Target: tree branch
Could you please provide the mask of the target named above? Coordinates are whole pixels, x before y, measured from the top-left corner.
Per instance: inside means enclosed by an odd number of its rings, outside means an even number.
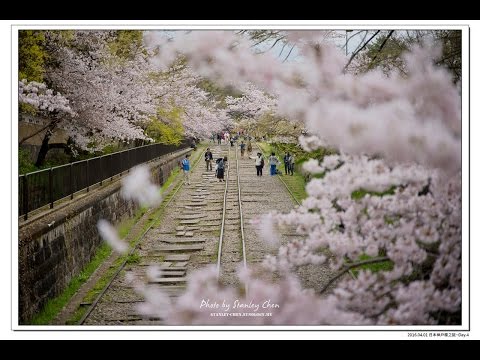
[[[387,36],[382,43],[374,57],[370,63],[370,64],[367,69],[370,70],[373,65],[376,59],[381,52],[389,38],[391,37],[394,31],[395,30],[391,30]]]
[[[262,53],[267,53],[265,52],[269,51],[274,48],[277,43],[282,40],[285,39],[285,36],[281,36],[283,37],[278,38],[268,50],[258,52],[261,54]]]
[[[288,58],[293,50],[295,46],[296,45],[293,45],[290,50],[286,57],[285,58],[282,62],[284,63]]]
[[[287,46],[288,42],[285,42],[282,47],[280,53],[279,53],[278,57],[279,59],[282,54],[285,47]]]
[[[344,73],[348,67],[357,54],[366,47],[371,40],[381,31],[379,30],[377,30],[374,35],[371,36],[359,49],[354,52],[347,63],[344,68]]]
[[[347,266],[336,275],[320,290],[320,294],[324,293],[331,284],[350,270],[354,268],[359,267],[365,265],[383,262],[390,260],[388,257],[379,257],[381,258],[377,258],[361,261],[354,263],[350,264]]]
[[[61,120],[57,119],[51,122],[37,131],[32,134],[27,136],[20,140],[19,145],[19,146],[21,145],[27,140],[37,135],[48,128],[53,129],[60,121]]]
[[[352,38],[361,33],[365,31],[368,32],[368,30],[361,30],[357,32],[349,37],[348,38],[345,43],[341,48],[341,49],[345,49],[345,48],[348,44],[348,43]]]

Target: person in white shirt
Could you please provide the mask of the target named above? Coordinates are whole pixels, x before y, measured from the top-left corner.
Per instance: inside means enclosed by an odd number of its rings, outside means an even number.
[[[261,153],[259,153],[261,152],[257,153],[257,157],[255,159],[255,164],[257,172],[257,176],[262,176],[264,164],[264,159]]]

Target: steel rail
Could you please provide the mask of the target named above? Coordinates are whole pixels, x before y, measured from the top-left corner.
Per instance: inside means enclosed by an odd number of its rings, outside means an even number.
[[[219,242],[217,254],[217,263],[216,267],[217,275],[217,281],[220,277],[221,263],[221,259],[223,243],[224,232],[226,215],[226,207],[228,187],[229,176],[230,170],[230,166],[228,165],[227,173],[226,177],[224,195],[223,201],[223,205],[222,220],[220,234],[219,238]],[[229,147],[227,143],[228,149],[227,159],[229,158],[230,154],[230,145]],[[225,164],[224,167],[225,169]]]
[[[238,198],[239,206],[240,222],[241,234],[242,246],[243,260],[243,264],[245,269],[247,268],[246,257],[246,248],[244,230],[244,225],[242,209],[241,193],[240,176],[239,166],[238,153],[238,148],[236,148],[236,162],[237,176]]]

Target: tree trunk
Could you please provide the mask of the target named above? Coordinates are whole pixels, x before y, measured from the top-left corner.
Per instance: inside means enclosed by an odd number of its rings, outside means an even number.
[[[73,154],[73,153],[70,146],[70,139],[65,143],[53,143],[49,144],[48,142],[49,136],[48,139],[44,138],[37,160],[36,167],[41,166],[44,162],[47,154],[49,150],[54,149],[63,149],[66,154],[70,156],[70,162],[74,161]],[[44,147],[45,142],[46,146]]]
[[[53,133],[51,129],[49,128],[46,132],[44,137],[42,141],[42,144],[39,153],[37,157],[37,160],[35,164],[36,167],[39,167],[43,165],[47,154],[49,150],[49,140]]]
[[[55,120],[49,124],[44,136],[42,143],[35,165],[36,167],[40,167],[44,164],[48,151],[54,148],[63,148],[67,154],[71,156],[71,162],[72,160],[72,152],[70,146],[72,142],[71,138],[68,139],[67,143],[57,143],[49,144],[49,141],[55,130],[59,121]]]

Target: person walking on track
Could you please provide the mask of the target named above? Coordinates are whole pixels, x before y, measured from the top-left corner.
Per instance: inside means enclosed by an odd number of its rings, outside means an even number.
[[[270,158],[269,156],[270,171],[270,175],[273,176],[277,174],[277,166],[279,163],[280,162],[278,158],[276,157],[274,152],[272,152]]]
[[[190,154],[186,154],[184,159],[182,161],[182,169],[184,173],[184,184],[186,184],[190,185],[190,180],[189,176],[190,172],[190,162],[189,160]]]
[[[243,160],[244,156],[245,150],[246,145],[245,145],[244,141],[241,141],[240,147],[241,153],[241,157]]]
[[[250,140],[250,136],[249,139],[247,143],[247,155],[249,158],[252,152],[252,145]]]
[[[209,148],[208,147],[205,153],[206,170],[209,171],[213,170],[212,169],[212,165],[213,155]]]
[[[227,157],[223,157],[225,158],[221,158],[217,159],[217,163],[216,165],[217,171],[216,169],[217,175],[218,180],[219,178],[219,182],[225,181],[224,179],[224,175],[227,159]]]
[[[257,173],[258,174],[256,175],[261,177],[263,175],[264,159],[261,153],[257,153],[257,157],[255,159],[255,164]]]
[[[285,174],[288,175],[289,173],[290,166],[291,156],[289,152],[287,152],[284,156],[283,161],[284,159]]]
[[[289,167],[289,173],[292,177],[293,176],[295,160],[294,155],[292,155],[290,156]]]

